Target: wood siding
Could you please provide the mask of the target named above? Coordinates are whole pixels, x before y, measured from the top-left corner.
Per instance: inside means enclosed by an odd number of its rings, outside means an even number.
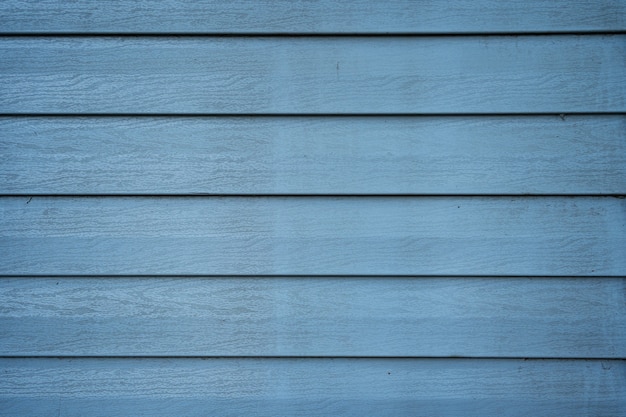
[[[626,3],[618,0],[588,1],[365,1],[207,0],[188,2],[8,0],[0,3],[0,334],[0,416],[256,415],[261,416],[619,416],[626,415],[626,106]]]
[[[545,194],[572,195],[626,194],[626,119],[623,115],[573,116],[510,116],[383,116],[327,117],[320,116],[226,117],[0,117],[0,192],[7,194],[82,195],[123,194],[144,195],[160,194],[287,195],[389,195],[408,194],[452,195],[456,194],[491,195]]]
[[[69,197],[5,197],[2,206],[0,251],[4,254],[0,272],[7,274],[145,274],[220,275],[224,274],[293,275],[456,275],[621,276],[626,268],[626,200],[612,197],[385,197],[177,197],[134,197],[79,198]]]
[[[58,359],[0,359],[4,374],[0,386],[11,401],[0,401],[7,415],[51,416],[58,415],[107,415],[122,416],[130,413],[163,417],[172,415],[203,416],[210,414],[229,416],[253,415],[260,416],[326,416],[330,413],[357,417],[366,412],[373,415],[405,415],[425,417],[436,415],[459,415],[477,417],[496,415],[523,417],[531,413],[540,416],[619,416],[624,414],[623,392],[626,388],[623,361],[603,360],[588,361],[500,359],[495,360],[450,359],[262,358],[224,358],[120,359],[114,358]]]
[[[0,91],[0,109],[7,113],[42,114],[90,113],[101,114],[407,114],[525,113],[626,112],[626,65],[626,35],[553,36],[355,37],[183,37],[158,37],[0,38]]]
[[[4,337],[0,341],[0,355],[57,356],[200,356],[423,357],[454,357],[613,358],[626,356],[626,306],[623,302],[626,281],[614,278],[524,278],[502,277],[481,278],[389,277],[215,277],[108,277],[5,278],[1,283],[0,304],[4,307],[0,319]]]
[[[119,0],[74,0],[70,6],[54,0],[5,0],[0,5],[3,24],[0,31],[6,34],[42,33],[89,34],[223,34],[402,34],[534,33],[577,32],[586,33],[620,31],[626,30],[626,5],[621,0],[508,0],[504,2],[499,0],[390,0],[383,2],[364,0],[333,1],[281,0],[199,0],[188,2],[177,0],[147,1]]]

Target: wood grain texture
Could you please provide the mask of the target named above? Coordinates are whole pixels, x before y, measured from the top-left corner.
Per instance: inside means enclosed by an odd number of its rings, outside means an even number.
[[[624,377],[626,365],[621,361],[409,359],[125,359],[1,359],[0,402],[3,415],[56,416],[121,416],[136,415],[169,416],[175,415],[196,416],[216,415],[225,416],[253,415],[257,416],[330,415],[363,416],[488,416],[620,416],[626,412],[626,381]]]
[[[599,194],[605,193],[626,194],[626,117],[620,116],[445,117],[151,117],[40,117],[0,118],[0,194],[175,194],[179,193],[248,194]]]
[[[64,2],[52,0],[5,0],[0,3],[1,33],[203,33],[207,34],[240,33],[304,33],[309,34],[356,33],[377,34],[400,33],[426,34],[431,33],[516,33],[573,31],[580,32],[617,31],[626,29],[626,4],[619,0],[553,0],[548,2],[541,0],[482,0],[478,1],[464,0],[392,0],[384,2],[374,2],[366,0],[335,1],[277,0],[198,0],[191,2],[177,0],[155,1],[109,0],[96,2],[87,0]]]
[[[626,276],[626,200],[610,197],[568,198],[431,197],[419,198],[398,197],[290,198],[203,197],[171,198],[42,198],[5,197],[0,200],[0,273],[26,275],[55,274],[146,274],[167,275],[190,274],[317,275],[321,274],[388,275],[501,275]]]
[[[291,278],[131,278],[0,278],[0,356],[292,356],[431,357],[626,358],[626,280],[611,278],[506,278],[325,278],[296,277]]]
[[[240,38],[154,37],[0,38],[0,113],[16,113],[217,114],[304,114],[510,113],[626,112],[626,35],[601,36],[457,37],[402,37]]]

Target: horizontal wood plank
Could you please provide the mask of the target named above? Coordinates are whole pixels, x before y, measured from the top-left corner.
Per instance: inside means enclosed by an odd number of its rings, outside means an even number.
[[[626,35],[601,36],[457,37],[404,37],[240,38],[154,37],[0,38],[0,113],[62,114],[96,113],[138,114],[304,114],[514,113],[626,112],[626,69],[623,58],[626,54]]]
[[[621,361],[410,359],[114,359],[0,359],[0,402],[4,415],[55,416],[101,415],[114,416],[142,415],[161,416],[204,416],[208,413],[223,416],[255,415],[260,416],[327,415],[368,416],[504,416],[517,417],[554,415],[609,417],[623,415],[626,411],[626,381],[624,377],[626,365]]]
[[[626,280],[613,278],[391,278],[303,278],[154,278],[4,278],[0,279],[0,356],[286,356],[437,357],[626,358]]]
[[[141,2],[127,0],[119,1],[113,0],[60,2],[53,0],[4,0],[0,5],[1,26],[0,33],[173,33],[236,34],[255,33],[290,34],[364,33],[371,34],[408,33],[418,34],[439,33],[520,33],[565,31],[586,32],[626,30],[626,6],[623,1],[615,0],[590,1],[586,0],[553,0],[548,2],[541,0],[455,0],[451,1],[397,0],[374,2],[367,0],[331,1],[281,0],[198,0],[191,2],[176,0]]]
[[[13,194],[265,194],[626,194],[626,117],[615,116],[434,117],[176,117],[172,118],[134,117],[38,117],[0,118],[0,193]]]
[[[511,198],[489,197],[358,197],[328,198],[296,197],[252,198],[248,197],[124,198],[99,198],[5,197],[0,200],[0,273],[9,275],[74,274],[145,274],[168,275],[188,274],[329,275],[421,275],[626,276],[626,200],[612,197],[525,197]]]

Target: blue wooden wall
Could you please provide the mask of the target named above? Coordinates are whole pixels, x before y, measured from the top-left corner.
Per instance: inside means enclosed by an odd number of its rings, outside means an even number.
[[[388,0],[309,1],[301,0],[100,1],[6,0],[0,3],[0,410],[2,416],[496,416],[626,416],[626,54],[626,2],[622,0]]]

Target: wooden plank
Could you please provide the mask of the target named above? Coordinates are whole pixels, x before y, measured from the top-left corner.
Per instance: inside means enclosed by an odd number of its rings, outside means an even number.
[[[258,416],[329,415],[370,416],[529,416],[617,416],[626,413],[624,361],[409,359],[127,359],[95,359],[0,359],[0,404],[6,415],[53,416],[97,415],[118,416],[139,415],[164,416],[204,416],[208,413],[223,416],[253,415]]]
[[[300,278],[176,278],[96,278],[0,278],[0,329],[0,356],[192,356],[439,357],[626,358],[626,279],[604,278],[412,278]]]
[[[320,275],[419,275],[626,276],[626,200],[610,197],[524,197],[512,198],[490,197],[428,197],[424,198],[390,197],[297,198],[201,197],[173,198],[45,198],[4,197],[0,201],[0,273],[9,275],[74,274],[141,274],[170,275],[187,274]]]
[[[245,33],[301,33],[305,34],[356,33],[386,34],[393,33],[518,33],[572,31],[580,32],[617,31],[626,29],[626,6],[623,1],[615,0],[590,1],[586,0],[554,0],[547,2],[540,0],[479,0],[428,1],[422,0],[392,0],[384,2],[374,2],[366,0],[335,1],[277,0],[197,0],[193,2],[174,0],[147,2],[104,0],[96,2],[85,0],[62,2],[51,0],[4,0],[0,5],[1,26],[0,33],[188,33],[232,34]]]
[[[622,115],[611,116],[435,117],[158,117],[69,117],[0,117],[0,194],[172,194],[183,193],[246,194],[626,194],[626,118]]]
[[[253,38],[229,37],[125,37],[0,38],[0,113],[19,113],[235,114],[422,113],[527,113],[626,112],[626,35],[593,36],[465,37],[338,37]]]

